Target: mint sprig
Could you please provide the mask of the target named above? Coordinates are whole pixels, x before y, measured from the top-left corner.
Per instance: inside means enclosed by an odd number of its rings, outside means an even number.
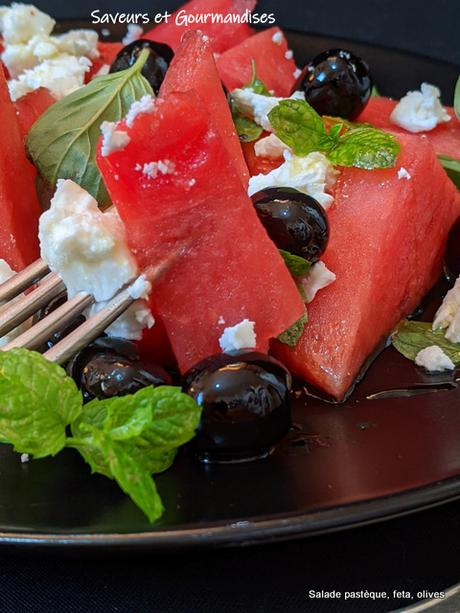
[[[250,81],[241,88],[245,89],[249,89],[258,94],[267,96],[271,96],[271,94],[261,79],[257,75],[256,67],[256,63],[254,59],[251,60],[252,68],[252,76]]]
[[[263,131],[262,127],[252,120],[248,118],[243,114],[234,100],[230,97],[230,106],[235,127],[241,142],[252,142],[258,139],[261,135]],[[257,76],[255,60],[252,60],[252,73],[251,80],[241,88],[244,89],[251,89],[254,93],[266,96],[272,96],[261,79]]]
[[[297,344],[304,331],[306,325],[308,321],[308,315],[305,309],[305,313],[293,324],[284,332],[278,336],[278,340],[284,344],[293,347]]]
[[[164,509],[151,474],[164,471],[172,464],[178,448],[193,437],[200,418],[201,410],[194,400],[176,387],[168,386],[143,388],[135,394],[103,400],[94,400],[83,406],[82,397],[73,380],[58,366],[49,362],[40,354],[23,349],[0,353],[0,441],[12,444],[17,452],[30,454],[36,459],[54,455],[66,447],[77,449],[94,472],[115,480],[123,491],[129,495],[152,522],[158,519]]]
[[[354,125],[343,120],[337,119],[337,124],[328,132],[321,117],[306,101],[293,99],[283,100],[267,114],[276,135],[291,148],[294,153],[299,156],[305,156],[314,151],[318,151],[324,154],[333,164],[350,167],[352,166],[369,170],[380,168],[388,168],[395,165],[400,147],[395,137],[388,133],[365,124]]]
[[[304,258],[293,254],[288,251],[279,248],[279,253],[283,258],[292,276],[299,277],[305,275],[309,270],[311,266],[310,262]]]
[[[414,361],[417,355],[421,350],[434,345],[439,346],[448,356],[456,366],[460,366],[460,345],[451,342],[445,338],[445,330],[432,330],[432,324],[427,322],[422,322],[411,320],[404,320],[398,327],[392,336],[392,342],[395,348],[403,355],[410,360]]]

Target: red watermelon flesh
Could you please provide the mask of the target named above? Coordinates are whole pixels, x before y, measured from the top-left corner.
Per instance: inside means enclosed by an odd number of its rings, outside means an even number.
[[[281,165],[285,161],[283,157],[279,157],[275,158],[269,157],[257,156],[254,147],[256,141],[253,142],[243,143],[242,146],[247,166],[251,177],[260,174],[267,174]],[[267,136],[266,132],[262,137]]]
[[[453,108],[449,107],[445,107],[451,117],[450,121],[439,125],[432,130],[424,132],[417,133],[418,136],[429,141],[438,155],[442,154],[456,159],[460,159],[460,122],[457,118]],[[366,107],[362,114],[358,117],[357,121],[362,122],[369,123],[379,128],[401,133],[408,134],[408,132],[390,121],[390,117],[391,113],[398,102],[384,97],[372,97]]]
[[[144,38],[167,44],[175,51],[179,46],[183,33],[188,30],[200,30],[211,39],[213,51],[217,53],[221,53],[243,41],[254,33],[247,23],[217,23],[218,16],[215,19],[216,23],[212,23],[212,15],[220,15],[224,19],[231,20],[233,15],[242,17],[246,12],[250,13],[255,6],[257,0],[190,0],[170,16],[167,22],[163,21],[145,34]],[[197,22],[188,24],[184,21],[184,17],[197,16]]]
[[[49,91],[48,89],[41,87],[21,97],[14,103],[19,125],[23,138],[25,139],[30,129],[37,119],[46,111],[48,107],[56,101]]]
[[[460,213],[460,195],[437,161],[431,145],[415,136],[400,135],[401,151],[396,168],[370,171],[353,168],[344,169],[336,186],[334,207],[329,211],[331,233],[330,242],[323,259],[328,267],[337,274],[337,281],[319,292],[309,307],[309,322],[297,346],[292,348],[276,343],[273,351],[291,370],[338,400],[343,399],[367,358],[400,320],[413,310],[440,275],[447,233]],[[398,179],[397,172],[402,166],[410,173],[411,179]]]
[[[257,76],[261,79],[267,88],[277,96],[286,97],[290,94],[296,80],[295,72],[296,66],[291,53],[289,53],[288,46],[285,36],[279,28],[273,27],[256,34],[221,55],[217,60],[217,67],[222,80],[229,91],[242,86],[250,82],[252,75],[252,60],[256,63]]]
[[[215,63],[209,40],[198,31],[191,31],[184,34],[182,42],[168,70],[160,91],[160,96],[167,97],[170,92],[193,90],[199,95],[205,104],[215,126],[216,126],[244,186],[247,187],[249,176],[248,169],[243,154],[238,135],[236,133],[230,110]]]
[[[35,188],[35,170],[26,157],[23,139],[19,126],[15,108],[10,98],[4,73],[0,66],[0,110],[2,121],[2,146],[0,152],[0,258],[4,258],[15,271],[19,271],[39,256],[38,235],[38,220],[40,209]]]
[[[301,316],[304,308],[297,289],[281,257],[260,223],[245,190],[232,166],[227,150],[204,105],[195,92],[170,94],[166,99],[157,99],[154,113],[138,115],[131,129],[124,126],[131,140],[126,147],[105,157],[98,155],[98,163],[110,195],[126,227],[128,240],[141,268],[156,264],[177,251],[179,245],[186,245],[186,252],[165,274],[153,290],[154,308],[163,321],[181,371],[185,371],[202,359],[220,351],[218,341],[225,327],[234,325],[246,318],[255,322],[258,350],[267,351],[269,339],[280,334]],[[142,165],[161,160],[168,163],[171,172],[150,178],[138,170]]]

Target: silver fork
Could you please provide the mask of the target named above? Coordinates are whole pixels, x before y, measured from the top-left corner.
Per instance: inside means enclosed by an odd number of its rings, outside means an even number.
[[[65,286],[59,275],[50,272],[45,262],[39,259],[0,285],[0,318],[0,338],[28,319],[41,308],[47,305],[52,299],[65,294]],[[42,355],[50,361],[63,364],[82,348],[94,340],[135,301],[130,292],[135,282],[132,281],[115,295],[102,310],[88,319]],[[94,302],[94,296],[85,292],[81,292],[71,298],[0,349],[4,351],[16,348],[36,349],[56,331],[72,321]],[[182,252],[181,250],[142,273],[153,287]],[[23,297],[17,296],[38,282],[38,286]]]

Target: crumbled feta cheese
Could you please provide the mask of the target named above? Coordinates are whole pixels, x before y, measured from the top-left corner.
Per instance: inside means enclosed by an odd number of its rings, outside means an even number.
[[[460,276],[456,282],[453,288],[449,290],[444,298],[442,303],[435,315],[432,327],[433,330],[441,329],[445,329],[449,327],[453,321],[457,312],[460,310]]]
[[[74,29],[63,34],[51,37],[51,41],[57,46],[60,52],[65,53],[79,57],[84,56],[94,59],[99,57],[98,44],[98,34],[95,30],[85,29]]]
[[[23,332],[29,327],[32,321],[28,320],[19,326],[14,329],[4,336],[0,338],[0,347],[3,347]],[[4,259],[0,259],[0,283],[3,283],[16,274],[9,265]],[[23,298],[24,294],[21,294],[9,302],[10,305],[20,301]],[[1,305],[5,303],[0,303]]]
[[[84,76],[91,66],[91,61],[84,57],[77,58],[73,56],[65,54],[61,54],[53,58],[42,62],[33,68],[26,70],[15,79],[8,82],[11,99],[15,101],[30,92],[42,87],[49,89],[53,96],[58,99],[62,98],[80,87],[84,84]]]
[[[155,108],[155,103],[154,98],[150,95],[143,95],[140,100],[133,102],[126,116],[126,124],[130,129],[133,125],[134,121],[139,114],[146,113],[152,113]]]
[[[282,98],[257,94],[249,89],[236,89],[232,91],[231,96],[241,112],[253,120],[267,131],[272,131],[272,127],[268,118],[268,115],[273,108],[278,105],[280,101],[284,100],[289,98]],[[305,100],[305,93],[296,90],[290,98],[295,99]]]
[[[3,7],[0,16],[0,30],[5,44],[18,44],[28,42],[35,34],[39,34],[47,36],[51,33],[55,25],[55,21],[51,17],[37,9],[35,6],[26,4],[12,3],[11,7]]]
[[[103,121],[100,128],[103,137],[101,151],[102,156],[105,157],[116,151],[124,149],[130,141],[130,137],[126,132],[116,129],[117,124],[114,122]]]
[[[339,173],[327,159],[324,155],[318,152],[313,152],[304,157],[298,157],[288,151],[284,151],[284,163],[267,174],[261,174],[251,177],[249,181],[248,192],[250,196],[260,190],[270,187],[291,187],[314,198],[326,209],[330,207],[333,202],[333,196],[326,192],[333,186]]]
[[[398,171],[397,176],[399,180],[403,179],[410,180],[411,178],[411,176],[407,169],[403,167],[401,167]]]
[[[445,337],[450,341],[454,343],[460,343],[460,309],[457,309],[456,313],[445,334]]]
[[[455,366],[451,359],[450,359],[438,345],[434,345],[425,348],[418,352],[415,358],[415,364],[424,368],[430,372],[440,372],[446,370],[454,370]]]
[[[297,80],[300,76],[302,74],[302,70],[300,68],[296,68],[293,73],[293,78]]]
[[[25,463],[29,462],[30,458],[30,455],[26,453],[22,453],[20,456],[20,459],[21,463]]]
[[[219,344],[223,352],[227,352],[242,349],[247,349],[254,348],[256,344],[255,322],[245,319],[233,326],[225,328],[219,340]]]
[[[111,35],[111,32],[109,28],[102,28],[101,33],[103,36],[108,37]]]
[[[285,52],[285,57],[287,60],[291,60],[293,57],[293,51],[289,49]]]
[[[219,325],[225,325],[225,320],[223,316],[221,315],[218,320],[217,323]]]
[[[310,303],[315,297],[318,291],[326,287],[336,281],[336,275],[328,269],[324,262],[319,261],[312,265],[305,277],[301,279],[300,283],[304,294],[306,303]]]
[[[163,175],[170,174],[174,174],[175,170],[175,164],[169,160],[165,159],[166,160],[160,160],[155,162],[145,163],[142,170],[143,174],[148,177],[153,179],[157,177],[159,172]]]
[[[65,283],[69,298],[80,292],[87,292],[94,296],[96,302],[85,313],[88,318],[101,310],[120,288],[135,278],[138,273],[137,263],[127,245],[123,223],[114,209],[104,213],[99,210],[96,200],[73,181],[60,179],[49,210],[42,214],[39,225],[39,235],[42,257],[53,271],[59,274]],[[141,338],[143,328],[152,326],[154,321],[147,304],[142,298],[146,298],[151,288],[150,284],[142,274],[134,282],[131,287],[132,296],[136,301],[105,331],[110,335],[136,340]]]
[[[411,132],[415,133],[434,129],[439,123],[448,122],[451,118],[440,102],[440,90],[436,87],[426,83],[422,83],[420,91],[410,91],[401,99],[392,112],[389,119],[395,124]]]
[[[128,45],[134,42],[142,37],[143,33],[143,28],[136,24],[128,24],[127,28],[127,32],[125,36],[122,40],[123,45]]]
[[[256,156],[272,158],[277,158],[283,156],[285,151],[290,151],[290,147],[286,144],[274,134],[270,134],[270,135],[259,140],[255,142],[254,147],[254,151]]]
[[[281,45],[283,40],[283,36],[281,32],[279,31],[277,31],[277,32],[273,34],[272,39],[273,42],[278,45]]]

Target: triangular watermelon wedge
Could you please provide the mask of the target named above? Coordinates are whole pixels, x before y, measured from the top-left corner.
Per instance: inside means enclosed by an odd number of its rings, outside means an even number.
[[[336,186],[334,207],[328,211],[331,231],[330,242],[322,259],[337,276],[335,283],[320,291],[309,307],[309,321],[297,346],[292,349],[277,342],[273,348],[277,356],[295,373],[336,399],[343,399],[366,360],[400,320],[413,311],[441,274],[443,255],[448,231],[460,214],[460,195],[441,167],[430,144],[416,136],[398,135],[401,149],[396,168],[369,171],[353,168],[343,169]],[[397,178],[401,168],[409,174]]]
[[[238,136],[236,132],[229,107],[215,63],[209,38],[198,31],[191,31],[184,34],[182,41],[168,70],[160,91],[160,96],[166,97],[172,92],[194,90],[202,99],[225,145],[244,186],[247,187],[249,176],[248,170]]]
[[[152,293],[154,311],[160,314],[181,370],[185,371],[205,357],[220,352],[219,339],[226,327],[233,326],[245,319],[255,322],[258,350],[267,351],[269,339],[279,335],[302,316],[304,307],[296,286],[274,244],[268,237],[236,172],[227,150],[202,100],[193,92],[170,94],[167,98],[157,99],[154,112],[137,116],[131,128],[122,123],[118,129],[127,131],[130,141],[126,147],[103,157],[99,148],[98,164],[110,195],[126,227],[128,240],[141,268],[156,264],[186,245],[186,251],[165,274]]]
[[[418,133],[419,138],[425,139],[429,141],[438,155],[444,155],[456,159],[460,159],[460,122],[456,116],[453,108],[449,107],[445,107],[451,118],[450,122],[442,123],[432,130]],[[366,107],[357,120],[358,122],[369,123],[379,128],[394,132],[408,134],[407,131],[391,122],[390,115],[398,102],[389,98],[381,97],[371,97]]]
[[[148,39],[167,44],[175,51],[179,46],[183,33],[188,30],[200,30],[210,38],[214,52],[221,53],[243,41],[254,33],[247,22],[240,23],[232,16],[241,17],[254,9],[257,0],[190,0],[173,13],[170,17],[146,33],[143,37]],[[196,22],[187,24],[185,18],[196,17]],[[199,21],[204,19],[207,14],[207,21]],[[236,23],[231,23],[232,18]]]

